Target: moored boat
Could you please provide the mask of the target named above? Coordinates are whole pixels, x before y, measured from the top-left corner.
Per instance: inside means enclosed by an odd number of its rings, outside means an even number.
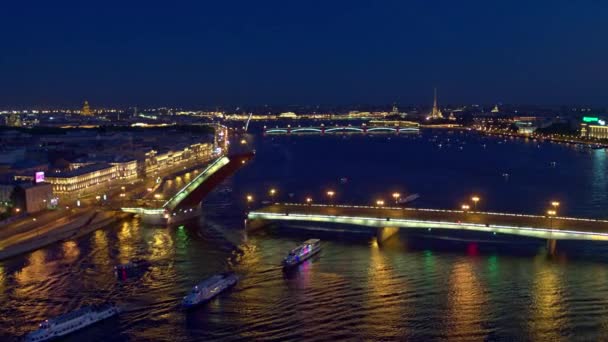
[[[115,271],[126,271],[138,269],[142,269],[150,267],[151,263],[147,260],[143,259],[135,258],[130,260],[130,262],[123,264],[116,265],[114,268]]]
[[[290,251],[290,252],[283,260],[282,265],[286,268],[292,267],[297,265],[311,257],[319,252],[321,248],[320,241],[319,239],[309,239],[301,245]]]

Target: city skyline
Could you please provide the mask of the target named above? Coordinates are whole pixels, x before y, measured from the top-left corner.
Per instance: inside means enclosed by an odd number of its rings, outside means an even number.
[[[190,3],[178,8],[167,9],[157,4],[90,4],[60,5],[41,2],[35,6],[16,3],[9,4],[0,24],[8,34],[4,40],[6,49],[0,58],[0,71],[4,77],[5,89],[0,95],[1,106],[80,106],[85,99],[100,106],[192,106],[242,104],[332,104],[429,103],[429,90],[438,87],[442,103],[499,103],[561,105],[605,105],[607,72],[602,58],[608,51],[602,39],[608,32],[603,20],[608,12],[608,3],[588,2],[582,5],[560,0],[552,3],[487,4],[477,1],[465,3],[385,2],[378,4],[359,1],[344,3],[289,4],[274,2],[262,6],[243,2],[231,5]]]

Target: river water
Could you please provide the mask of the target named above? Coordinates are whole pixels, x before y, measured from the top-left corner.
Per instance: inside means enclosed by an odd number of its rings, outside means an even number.
[[[145,227],[135,218],[76,240],[57,244],[0,263],[0,340],[10,340],[36,328],[37,322],[84,305],[109,300],[124,306],[126,313],[68,337],[73,341],[319,340],[573,340],[601,340],[608,336],[608,245],[599,242],[558,243],[558,256],[548,257],[541,242],[523,247],[519,244],[480,242],[471,237],[419,238],[404,233],[379,248],[369,233],[330,232],[319,226],[308,226],[311,230],[283,226],[246,234],[243,230],[246,194],[253,194],[256,206],[269,199],[268,190],[272,187],[278,189],[274,200],[300,202],[309,195],[317,202],[328,201],[323,195],[329,188],[336,192],[335,202],[369,204],[381,198],[388,202],[392,192],[421,195],[412,205],[420,207],[456,208],[473,194],[480,195],[479,209],[539,213],[545,212],[550,200],[560,200],[559,214],[607,218],[606,152],[602,150],[581,150],[562,145],[480,136],[465,132],[426,131],[419,135],[395,136],[248,136],[248,145],[256,148],[256,158],[203,202],[204,216],[179,228],[157,229]],[[198,281],[230,268],[243,277],[239,285],[203,306],[187,313],[177,306],[183,295]],[[310,236],[323,239],[322,254],[286,274],[278,266],[284,254]],[[119,282],[111,271],[114,265],[134,257],[148,258],[154,265],[143,275]]]

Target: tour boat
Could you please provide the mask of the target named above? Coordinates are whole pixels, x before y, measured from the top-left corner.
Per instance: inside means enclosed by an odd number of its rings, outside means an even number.
[[[47,319],[39,325],[39,329],[30,333],[25,337],[25,341],[32,342],[46,341],[64,336],[98,322],[114,316],[118,314],[120,310],[116,305],[107,303],[99,306],[86,306],[79,309],[59,316],[51,319]]]
[[[226,273],[215,275],[205,280],[194,286],[188,295],[183,298],[182,306],[186,308],[192,307],[205,302],[211,299],[225,290],[233,286],[238,282],[238,277],[233,273],[230,272]]]
[[[299,264],[319,252],[321,248],[320,241],[319,239],[309,239],[299,246],[291,251],[284,259],[282,264],[286,268],[294,266]]]

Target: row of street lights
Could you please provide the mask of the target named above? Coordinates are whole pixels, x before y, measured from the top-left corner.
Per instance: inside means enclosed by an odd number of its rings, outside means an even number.
[[[552,201],[550,202],[552,209],[547,210],[547,216],[551,218],[557,215],[557,209],[561,203],[557,201]],[[481,198],[477,195],[473,195],[470,199],[473,204],[473,210],[477,212],[477,205]],[[330,203],[333,203],[333,200],[337,193],[333,190],[327,190],[326,193]],[[396,206],[398,204],[401,194],[397,192],[391,194]],[[254,200],[253,195],[247,193],[246,199],[248,206],[252,204]],[[472,207],[467,203],[461,204],[461,209],[465,212],[469,211]],[[277,191],[275,188],[271,188],[268,192],[273,201]],[[384,199],[377,199],[375,202],[376,206],[381,207],[385,205]],[[308,196],[305,198],[306,204],[310,205],[313,201],[312,197]],[[552,220],[551,225],[552,227]]]
[[[336,195],[335,191],[330,189],[325,192],[325,193],[331,205],[333,201]],[[268,194],[273,202],[278,191],[274,188],[270,188]],[[397,192],[390,194],[394,200],[396,206],[398,204],[400,197],[401,199],[401,194]],[[251,194],[247,194],[245,198],[249,206],[254,200],[254,196]],[[384,206],[386,202],[382,199],[377,199],[375,203],[378,206]],[[306,196],[305,200],[307,204],[312,204],[313,200],[311,196]]]

